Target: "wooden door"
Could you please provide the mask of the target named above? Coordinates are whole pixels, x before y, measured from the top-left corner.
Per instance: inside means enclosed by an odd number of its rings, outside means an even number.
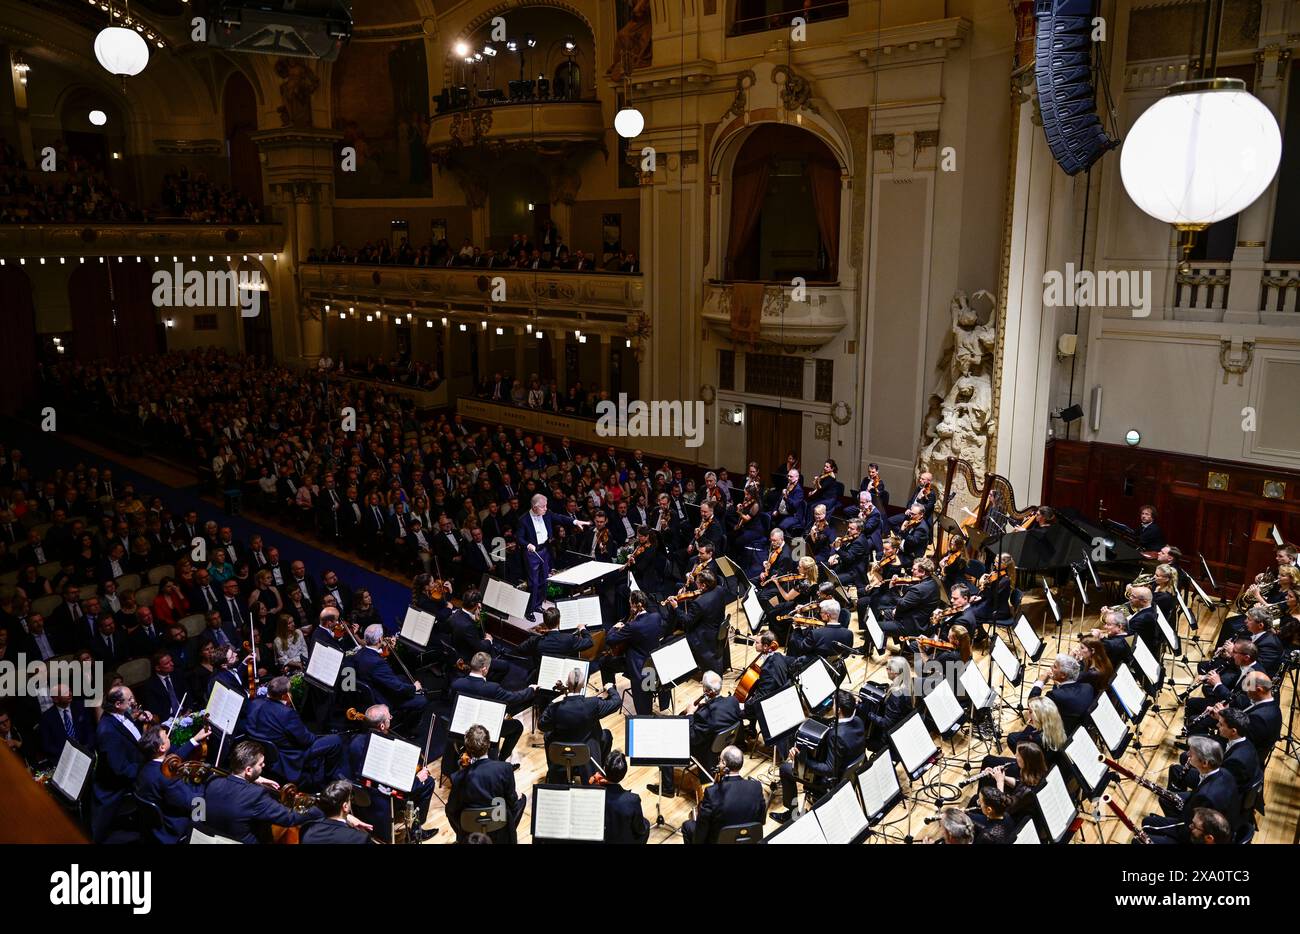
[[[779,409],[751,404],[746,407],[747,433],[747,460],[757,463],[762,477],[767,478],[774,472],[782,472],[787,454],[793,451],[802,464],[801,444],[802,434],[802,415],[800,411]]]

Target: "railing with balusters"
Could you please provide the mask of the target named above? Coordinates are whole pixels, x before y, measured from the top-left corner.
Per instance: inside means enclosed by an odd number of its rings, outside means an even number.
[[[1271,313],[1296,315],[1296,322],[1300,324],[1300,263],[1293,262],[1266,266],[1261,280],[1260,311],[1264,313]]]
[[[1177,273],[1174,306],[1180,310],[1226,310],[1232,270],[1230,264],[1192,264],[1190,271]]]

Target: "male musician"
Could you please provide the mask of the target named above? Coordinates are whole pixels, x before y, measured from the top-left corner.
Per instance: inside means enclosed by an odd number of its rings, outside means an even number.
[[[852,630],[842,624],[841,607],[838,601],[830,597],[820,601],[817,607],[817,617],[821,625],[801,625],[796,621],[788,641],[787,652],[791,659],[818,657],[828,660],[841,660],[852,652],[854,641]],[[838,661],[838,666],[842,671],[843,661]]]
[[[542,620],[536,629],[535,633],[518,646],[517,653],[534,659],[532,670],[534,679],[542,657],[575,658],[592,648],[593,641],[584,624],[580,624],[571,631],[560,631],[561,615],[557,607],[547,607],[542,612]],[[548,691],[551,686],[544,686]]]
[[[849,521],[843,535],[835,538],[830,544],[831,552],[826,561],[827,566],[834,570],[841,581],[861,587],[866,579],[867,567],[873,553],[873,547],[879,547],[880,543],[878,537],[874,541],[865,533],[865,519],[855,518]]]
[[[1159,552],[1167,543],[1164,534],[1155,521],[1156,511],[1151,505],[1143,505],[1140,510],[1140,523],[1137,532],[1137,546],[1140,551],[1147,552]]]
[[[1262,672],[1254,671],[1247,674],[1240,679],[1238,686],[1246,696],[1248,704],[1241,709],[1250,716],[1246,729],[1247,736],[1255,747],[1261,761],[1267,758],[1268,753],[1280,738],[1282,727],[1282,714],[1278,700],[1274,697],[1272,681]]]
[[[506,705],[507,718],[503,720],[500,731],[500,748],[492,750],[496,757],[505,760],[509,759],[523,731],[523,726],[513,715],[525,710],[533,703],[537,690],[537,685],[531,685],[523,690],[511,691],[490,680],[489,669],[492,660],[487,652],[477,652],[470,658],[468,674],[452,681],[450,688],[453,711],[457,698],[462,695],[495,701]],[[450,774],[445,767],[449,760],[444,757],[444,774]],[[553,608],[548,608],[545,613],[553,612]],[[449,735],[449,747],[452,741]]]
[[[787,758],[779,767],[782,797],[785,811],[772,813],[770,817],[780,823],[788,823],[792,816],[791,812],[797,793],[795,767],[797,760],[802,759],[806,770],[813,776],[813,788],[817,797],[821,797],[838,783],[850,766],[866,753],[866,725],[856,714],[856,697],[848,691],[837,689],[834,696],[837,720],[820,753],[812,754],[796,745],[792,747]]]
[[[976,614],[976,604],[972,602],[971,587],[965,583],[954,583],[949,591],[950,610],[941,624],[938,638],[946,640],[951,627],[962,626],[969,633],[981,632]]]
[[[664,622],[659,612],[649,612],[647,595],[639,590],[629,593],[630,620],[614,624],[607,636],[606,645],[610,648],[626,643],[625,653],[622,658],[609,657],[601,661],[601,677],[606,682],[612,682],[615,674],[621,671],[629,680],[635,710],[638,715],[651,715],[654,690],[649,686],[657,683],[649,655],[661,644],[664,634]],[[661,688],[658,692],[661,709],[666,709],[671,703],[669,690]]]
[[[271,679],[267,686],[267,696],[254,698],[248,705],[246,731],[249,738],[275,749],[279,757],[273,768],[288,782],[315,789],[326,781],[346,776],[342,738],[336,734],[317,736],[308,730],[292,703],[290,696],[290,679],[282,675]]]
[[[821,561],[829,557],[832,543],[836,536],[834,530],[827,518],[827,503],[818,503],[812,510],[812,516],[804,536],[805,553],[812,556]]]
[[[1244,636],[1255,644],[1257,651],[1257,665],[1271,678],[1276,676],[1282,665],[1284,650],[1281,640],[1273,630],[1271,613],[1264,606],[1254,606],[1247,612]]]
[[[1142,640],[1154,656],[1158,657],[1163,650],[1164,642],[1159,629],[1156,611],[1153,605],[1153,595],[1150,587],[1137,586],[1128,588],[1130,612],[1127,624],[1128,632]]]
[[[714,505],[707,501],[700,504],[700,524],[694,531],[692,539],[685,550],[688,557],[697,556],[700,544],[708,543],[712,545],[715,553],[725,551],[725,533],[722,521],[715,516]]]
[[[1240,791],[1244,793],[1264,779],[1260,757],[1247,735],[1251,715],[1240,710],[1231,708],[1213,708],[1207,712],[1217,723],[1217,738],[1223,746],[1223,760],[1220,767],[1233,775]],[[1187,766],[1187,754],[1180,757],[1180,763],[1169,767],[1167,784],[1169,788],[1176,791],[1193,790],[1201,779],[1200,773]]]
[[[737,746],[726,746],[719,759],[725,772],[721,780],[710,785],[705,791],[696,820],[688,820],[681,827],[684,843],[712,844],[717,842],[718,834],[724,827],[751,824],[763,824],[767,806],[761,782],[740,776],[740,771],[743,766],[743,753]]]
[[[930,630],[933,611],[940,606],[940,595],[938,582],[934,578],[934,564],[929,558],[917,558],[911,564],[911,584],[907,586],[897,603],[891,607],[884,607],[879,616],[882,631],[887,639],[892,636],[901,642],[903,637],[920,635]]]
[[[492,659],[489,678],[497,683],[519,683],[523,675],[510,661],[503,657],[503,652],[481,625],[479,618],[482,602],[482,593],[476,589],[465,591],[461,607],[453,611],[449,621],[453,645],[459,659],[467,664],[475,654],[485,653]]]
[[[759,600],[766,602],[777,594],[773,578],[791,573],[795,567],[791,552],[786,543],[785,533],[779,528],[773,528],[770,533],[767,553],[761,564],[758,576]]]
[[[691,600],[680,600],[675,595],[666,599],[662,615],[670,630],[678,628],[686,632],[688,643],[701,670],[721,670],[725,668],[718,655],[719,635],[726,622],[726,607],[728,599],[725,589],[720,586],[713,571],[704,569],[696,577],[695,590],[701,591]]]
[[[143,731],[138,747],[143,760],[134,782],[134,793],[137,798],[157,806],[161,817],[159,825],[150,827],[151,842],[161,844],[173,844],[185,842],[189,837],[196,800],[204,796],[205,790],[202,785],[195,785],[181,778],[168,778],[162,774],[162,762],[172,751],[168,728],[151,723]],[[210,727],[205,726],[176,752],[182,758],[188,757],[211,733]]]
[[[388,706],[378,704],[367,708],[364,714],[366,730],[353,735],[347,746],[347,756],[351,780],[358,784],[365,784],[370,781],[364,777],[364,767],[372,736],[392,737],[392,718]],[[425,837],[427,833],[422,830],[436,786],[428,765],[417,770],[409,797],[416,810],[416,819],[411,837],[417,841]],[[427,836],[438,834],[435,828]]]
[[[513,844],[517,842],[516,832],[527,803],[526,797],[517,792],[513,770],[508,764],[488,758],[490,743],[487,728],[476,724],[467,729],[465,735],[465,751],[470,759],[469,765],[456,773],[452,779],[452,787],[446,806],[446,815],[459,842],[464,842],[472,831],[466,831],[462,824],[462,815],[466,812],[484,811],[491,815],[497,814],[496,802],[504,801],[508,809],[504,827],[489,834],[494,844]]]
[[[621,540],[610,526],[608,513],[603,509],[597,509],[593,516],[593,527],[583,536],[578,547],[581,552],[596,561],[613,562]]]
[[[1091,685],[1078,680],[1081,672],[1079,661],[1069,654],[1061,653],[1056,656],[1048,675],[1056,685],[1047,696],[1054,702],[1060,714],[1067,735],[1072,734],[1088,713],[1096,697],[1094,689]],[[1043,693],[1045,681],[1040,679],[1034,683],[1029,696],[1033,698]]]
[[[930,526],[925,517],[924,508],[919,504],[912,504],[903,516],[898,528],[898,533],[901,537],[901,556],[905,562],[924,556],[929,547],[931,534]]]
[[[927,532],[932,518],[938,493],[933,486],[933,477],[931,472],[925,469],[919,473],[917,484],[908,499],[908,504],[903,514],[891,517],[888,521],[890,528],[897,530],[903,526],[904,522],[915,515],[912,511],[912,506],[920,506],[920,518],[926,523]]]
[[[541,618],[536,615],[546,594],[546,582],[552,572],[552,543],[555,537],[555,525],[573,526],[580,531],[591,524],[586,521],[548,512],[546,496],[539,493],[532,497],[529,512],[519,520],[515,539],[526,547],[526,567],[529,586],[529,600],[525,615],[535,622]]]
[[[1189,843],[1196,845],[1207,845],[1230,844],[1234,842],[1231,827],[1223,815],[1208,808],[1196,808],[1188,825]]]
[[[1208,808],[1217,811],[1227,819],[1230,828],[1236,829],[1240,822],[1241,795],[1236,781],[1230,773],[1220,768],[1223,758],[1223,750],[1215,740],[1204,736],[1193,736],[1189,742],[1187,763],[1201,775],[1195,790],[1185,797],[1182,807],[1171,815],[1172,807],[1162,799],[1161,806],[1167,815],[1149,815],[1143,819],[1142,826],[1155,844],[1188,843],[1191,836],[1182,815],[1193,814],[1197,808]]]
[[[621,784],[626,775],[628,767],[626,757],[622,752],[615,750],[608,755],[605,770],[605,833],[603,842],[609,844],[647,844],[650,826],[643,813],[639,796],[623,788]]]
[[[622,698],[613,683],[607,683],[601,696],[585,697],[586,683],[577,669],[569,671],[565,681],[565,691],[557,696],[542,713],[540,724],[547,746],[555,742],[588,746],[591,762],[604,765],[612,745],[612,733],[601,725],[602,718],[622,708]],[[562,766],[552,765],[547,777],[548,782],[563,781],[565,773]],[[589,763],[579,767],[578,772],[585,782],[594,770]]]
[[[626,562],[626,567],[645,593],[656,593],[662,590],[668,575],[666,556],[659,546],[659,534],[643,524],[636,527],[636,539],[633,545],[633,549]]]
[[[1100,639],[1114,668],[1127,661],[1131,654],[1131,650],[1127,637],[1127,621],[1125,616],[1119,609],[1102,609],[1100,616],[1101,627],[1091,631],[1091,635]]]
[[[268,841],[270,825],[297,826],[325,817],[316,805],[302,812],[287,807],[266,790],[279,791],[280,785],[262,776],[265,765],[264,747],[256,741],[245,740],[236,744],[231,755],[230,774],[212,779],[207,786],[205,797],[205,819],[199,822],[215,833],[248,844]]]
[[[370,844],[374,843],[368,832],[372,827],[354,817],[352,813],[352,786],[348,781],[340,779],[329,783],[317,797],[318,807],[325,816],[322,820],[307,824],[302,828],[299,841],[303,844]]]
[[[764,631],[760,636],[756,648],[759,654],[764,657],[759,676],[744,700],[740,705],[745,721],[752,725],[756,722],[761,701],[788,686],[792,678],[793,662],[782,652],[776,637],[770,631]]]
[[[1225,701],[1231,706],[1240,709],[1248,706],[1247,696],[1239,687],[1244,677],[1253,670],[1267,676],[1258,665],[1258,647],[1247,639],[1238,639],[1232,645],[1230,652],[1230,664],[1219,670],[1211,670],[1197,677],[1203,682],[1203,697],[1189,699],[1185,705],[1185,724],[1190,724],[1212,704]],[[1208,733],[1212,725],[1207,723],[1203,728]]]
[[[722,677],[715,671],[704,671],[702,678],[703,693],[692,702],[685,714],[691,717],[690,732],[691,757],[708,773],[712,774],[716,767],[718,754],[712,750],[718,737],[735,727],[742,719],[741,706],[733,696],[721,697]],[[674,768],[665,766],[660,769],[663,795],[670,798],[675,794]],[[648,793],[659,794],[661,785],[647,784]]]
[[[778,528],[787,532],[803,524],[805,493],[802,485],[800,471],[792,466],[786,473],[787,484],[782,492],[775,509],[770,513],[774,530]]]
[[[145,760],[138,746],[142,727],[152,721],[152,715],[138,705],[131,688],[118,685],[108,691],[103,704],[104,714],[98,725],[95,744],[96,750],[91,826],[93,842],[102,843],[109,838],[114,820],[122,800],[133,786],[141,766]]]
[[[429,724],[434,712],[431,702],[419,681],[412,681],[394,669],[388,657],[381,654],[384,635],[383,626],[376,623],[367,627],[363,634],[363,645],[350,660],[358,681],[369,687],[376,701],[389,707],[398,721],[412,726],[411,733],[421,739],[427,734]]]

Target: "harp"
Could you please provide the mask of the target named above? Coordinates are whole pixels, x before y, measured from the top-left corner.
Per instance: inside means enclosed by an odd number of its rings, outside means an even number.
[[[982,483],[977,480],[972,466],[969,462],[949,456],[945,485],[946,501],[939,525],[940,529],[936,549],[938,553],[945,553],[944,536],[959,530],[966,537],[968,554],[977,554],[989,539],[1019,528],[1035,511],[1037,507],[1031,506],[1020,508],[1016,506],[1012,484],[1006,477],[993,473],[985,473]]]

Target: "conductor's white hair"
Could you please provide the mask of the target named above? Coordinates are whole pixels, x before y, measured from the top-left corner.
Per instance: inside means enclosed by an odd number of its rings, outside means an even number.
[[[538,493],[531,497],[530,506],[534,508],[547,502],[547,497],[543,494]]]

